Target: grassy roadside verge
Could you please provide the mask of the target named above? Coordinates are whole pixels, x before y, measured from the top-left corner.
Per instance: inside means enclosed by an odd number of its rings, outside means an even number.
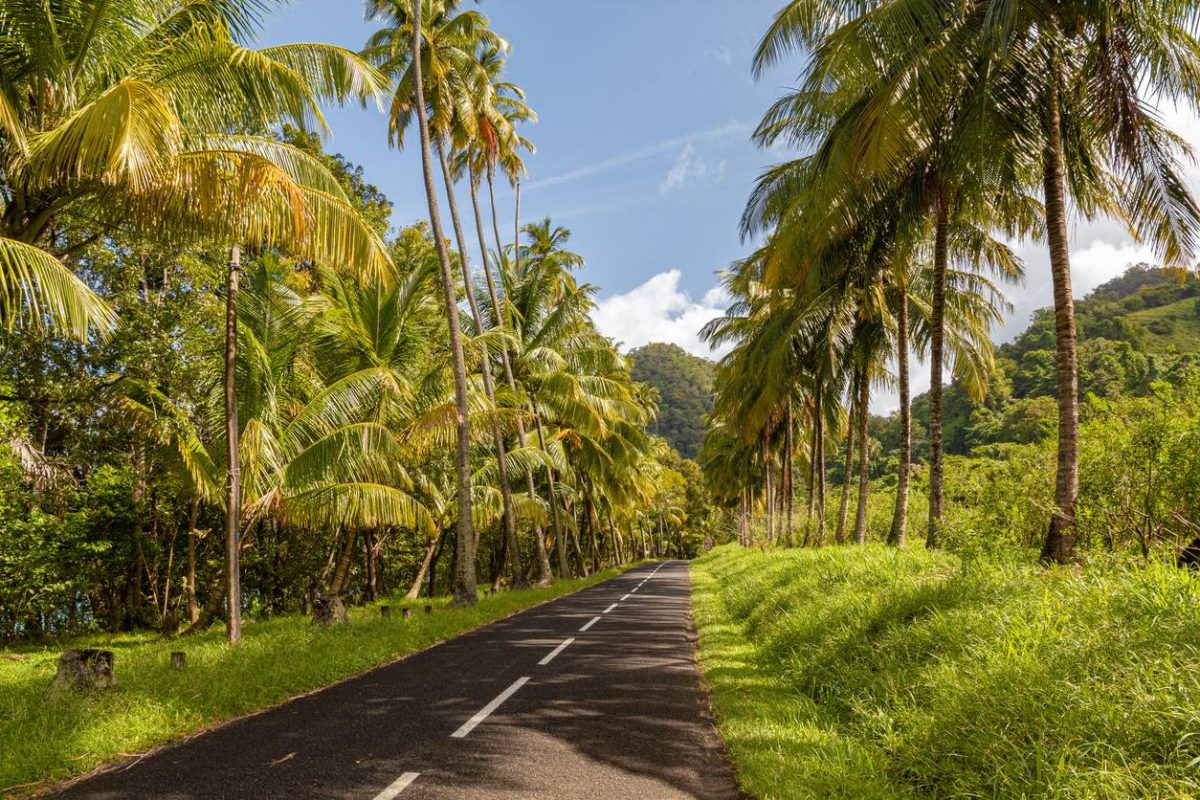
[[[963,562],[953,556],[867,547],[765,553],[722,547],[693,563],[693,606],[700,635],[699,656],[720,726],[745,790],[758,798],[903,798],[946,797],[1107,798],[1200,798],[1200,580],[1169,565],[1098,565],[1077,573],[1010,564]]]
[[[434,613],[423,614],[425,601],[386,600],[394,608],[391,619],[382,620],[377,605],[351,609],[352,625],[325,629],[300,616],[290,616],[246,624],[244,642],[236,650],[225,644],[220,626],[199,636],[171,641],[152,636],[94,637],[41,650],[29,648],[20,651],[21,661],[0,660],[0,797],[23,796],[56,781],[203,729],[214,724],[281,703],[291,697],[323,687],[538,604],[606,580],[624,571],[613,569],[582,579],[562,580],[549,587],[501,593],[470,608],[448,609],[445,599],[433,601]],[[54,672],[58,654],[69,646],[101,646],[115,651],[117,688],[104,694],[48,701],[45,690]],[[171,670],[169,655],[174,649],[187,652],[187,669],[181,673]],[[399,616],[404,605],[413,606],[413,616],[407,622]]]

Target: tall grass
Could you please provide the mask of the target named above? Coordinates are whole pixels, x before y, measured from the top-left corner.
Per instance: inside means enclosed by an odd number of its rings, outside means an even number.
[[[218,722],[277,704],[298,694],[317,689],[539,603],[615,576],[620,570],[608,570],[583,579],[558,581],[550,587],[500,593],[469,608],[447,608],[445,599],[432,601],[434,613],[424,614],[426,601],[387,600],[393,608],[392,617],[383,620],[377,605],[351,609],[352,625],[324,628],[296,615],[245,624],[243,643],[233,648],[223,640],[223,629],[216,628],[198,636],[171,641],[148,635],[113,637],[98,636],[50,648],[27,648],[0,660],[0,797],[24,795],[49,781],[84,772],[120,756],[140,752]],[[46,693],[59,653],[67,646],[101,646],[115,651],[116,688],[104,693],[49,699]],[[185,651],[187,668],[179,673],[170,668],[170,652]],[[411,619],[401,619],[401,607],[413,608]]]
[[[986,559],[971,561],[922,551],[902,552],[872,546],[764,553],[725,546],[693,563],[693,575],[702,667],[714,693],[715,711],[746,790],[761,798],[863,797],[1067,798],[1195,798],[1200,792],[1200,579],[1166,564],[1100,564],[1078,573]]]

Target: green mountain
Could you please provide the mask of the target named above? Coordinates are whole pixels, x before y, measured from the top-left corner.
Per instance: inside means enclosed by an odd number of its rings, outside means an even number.
[[[1173,382],[1200,364],[1200,276],[1138,263],[1121,275],[1100,286],[1076,304],[1080,395],[1110,398],[1145,396],[1156,381]],[[977,404],[954,382],[944,394],[944,429],[946,453],[969,454],[975,447],[1006,442],[1033,442],[1053,430],[1056,423],[1053,309],[1045,308],[1034,312],[1030,326],[1012,341],[996,347],[996,370],[983,404]],[[914,457],[927,458],[928,395],[913,398]],[[881,442],[885,455],[899,448],[898,419],[894,416],[872,418],[871,435]]]
[[[714,363],[706,359],[691,355],[675,344],[652,343],[634,350],[629,354],[633,361],[632,378],[650,386],[659,393],[659,414],[651,430],[669,441],[681,455],[687,458],[696,458],[706,430],[702,417],[712,411]]]

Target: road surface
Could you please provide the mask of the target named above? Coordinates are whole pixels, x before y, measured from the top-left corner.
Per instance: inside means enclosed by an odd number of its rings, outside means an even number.
[[[717,800],[740,797],[726,756],[708,717],[691,646],[688,571],[685,561],[639,567],[604,583],[535,608],[267,712],[233,722],[188,741],[68,787],[59,797],[92,800],[151,798],[162,800],[289,798],[404,800],[569,798],[615,800],[690,798]]]

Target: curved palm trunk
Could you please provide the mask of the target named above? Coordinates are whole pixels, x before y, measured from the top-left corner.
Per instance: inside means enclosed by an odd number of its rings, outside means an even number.
[[[235,245],[231,249],[227,281],[225,346],[224,401],[228,464],[226,488],[225,549],[225,595],[227,602],[226,632],[229,643],[238,643],[242,640],[240,574],[240,470],[239,431],[236,388],[236,372],[238,325],[237,317],[241,250]]]
[[[475,569],[475,545],[472,518],[468,391],[461,331],[459,327],[457,291],[438,209],[433,173],[430,136],[424,96],[421,57],[421,17],[419,0],[415,0],[413,15],[413,60],[415,104],[420,133],[423,175],[432,231],[441,269],[440,273],[450,340],[457,412],[456,482],[457,486],[457,530],[453,590],[454,604],[474,604],[477,600]]]
[[[858,409],[859,445],[859,490],[856,514],[855,542],[859,544],[866,543],[867,507],[869,491],[869,447],[868,424],[870,391],[869,380],[865,368],[860,378]]]
[[[423,582],[432,562],[435,551],[437,548],[442,535],[439,529],[437,536],[431,539],[427,545],[425,552],[417,573],[409,589],[406,593],[404,597],[409,600],[418,599]]]
[[[943,424],[942,417],[945,289],[947,274],[949,219],[948,205],[944,197],[937,200],[937,217],[935,233],[934,264],[934,281],[932,289],[930,358],[931,372],[929,420],[930,459],[929,515],[926,543],[928,549],[938,548],[943,516]]]
[[[478,180],[474,177],[470,182],[470,194],[476,226],[476,231],[480,246],[483,270],[496,325],[507,325],[507,318],[502,312],[487,250],[486,242],[478,200]],[[552,582],[554,578],[540,523],[535,522],[533,528],[539,572],[538,585],[546,585]],[[516,384],[507,345],[502,342],[501,349],[501,360],[506,384],[510,390],[516,391]],[[536,487],[532,470],[526,466],[525,471],[527,493],[531,499],[537,497]],[[519,417],[517,423],[518,446],[523,449],[528,445],[524,423]]]
[[[494,425],[492,429],[494,445],[497,453],[498,471],[503,505],[502,522],[512,573],[513,587],[525,587],[527,583],[522,566],[517,535],[511,485],[506,458],[506,446],[503,435],[498,425]],[[469,264],[466,242],[457,208],[453,179],[449,168],[443,140],[439,139],[437,149],[447,194],[448,205],[460,255],[460,265],[464,282],[464,290],[476,329],[481,334],[484,330],[483,320],[479,310]],[[480,361],[485,393],[491,403],[495,406],[495,387],[491,372],[490,359],[485,352]],[[503,560],[498,566],[498,573],[503,573]]]
[[[1077,347],[1065,205],[1065,191],[1057,56],[1056,52],[1052,57],[1052,77],[1046,98],[1045,125],[1046,141],[1043,154],[1046,219],[1055,304],[1056,372],[1058,415],[1058,443],[1055,500],[1056,511],[1051,518],[1041,557],[1046,562],[1065,563],[1072,558],[1076,540],[1073,534],[1078,486],[1079,427]]]
[[[349,586],[350,569],[356,545],[358,541],[358,528],[351,527],[346,530],[346,538],[341,552],[338,557],[334,572],[329,585],[329,595],[334,596],[341,595]]]
[[[908,326],[908,303],[907,286],[902,282],[898,287],[900,298],[897,313],[897,345],[901,434],[897,489],[892,525],[887,540],[888,544],[903,548],[906,543],[907,511],[911,463],[911,413],[909,395]]]
[[[846,455],[844,467],[838,522],[835,534],[835,542],[842,545],[846,540],[846,534],[848,518],[851,478],[852,474],[856,424],[852,413],[847,427],[846,444]]]

